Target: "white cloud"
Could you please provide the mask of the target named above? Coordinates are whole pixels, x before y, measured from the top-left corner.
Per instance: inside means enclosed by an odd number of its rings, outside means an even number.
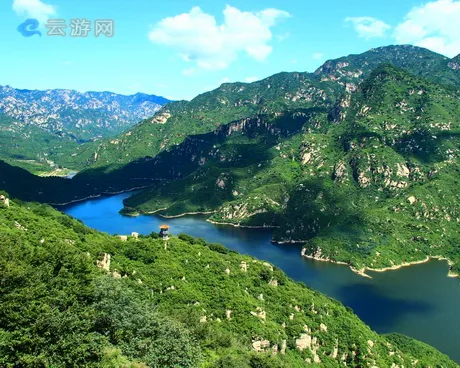
[[[418,46],[427,48],[450,57],[454,57],[460,53],[460,28],[459,24],[460,14],[460,1],[448,0],[437,0],[412,9],[405,18],[403,22],[396,27],[394,34],[395,39],[399,43],[405,44],[409,43]]]
[[[250,83],[260,80],[260,78],[255,76],[253,76],[245,78],[245,82]]]
[[[44,23],[49,17],[56,14],[56,7],[52,5],[47,4],[39,0],[13,0],[12,8],[17,14],[21,16],[25,16],[28,18],[33,18],[37,19],[40,23]]]
[[[149,38],[152,42],[170,47],[176,50],[183,60],[194,63],[198,68],[214,70],[225,69],[243,53],[256,60],[264,61],[273,50],[269,43],[274,38],[270,29],[278,20],[291,16],[287,12],[276,9],[266,9],[256,13],[252,12],[244,12],[228,5],[223,12],[225,21],[221,24],[217,24],[215,17],[202,11],[199,7],[192,8],[190,12],[163,19],[155,25],[149,34]]]
[[[351,22],[353,25],[359,36],[366,39],[384,37],[386,33],[391,27],[391,26],[382,21],[375,18],[366,16],[367,17],[349,17],[344,20],[347,22]]]
[[[288,32],[284,32],[286,33],[279,34],[275,37],[277,38],[279,42],[282,42],[289,38],[292,35]]]
[[[324,54],[319,52],[318,52],[316,53],[315,53],[312,55],[313,59],[318,60],[322,60],[324,58]]]

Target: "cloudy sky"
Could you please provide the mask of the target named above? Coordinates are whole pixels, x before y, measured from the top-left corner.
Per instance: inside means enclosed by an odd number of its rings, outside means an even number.
[[[218,87],[221,83],[239,81],[248,82],[263,78],[281,71],[313,71],[326,60],[350,54],[363,52],[371,48],[391,44],[411,44],[425,47],[450,57],[460,54],[460,0],[440,0],[422,2],[418,0],[356,0],[345,2],[341,0],[318,1],[304,0],[225,0],[170,0],[166,1],[148,0],[78,0],[3,0],[0,5],[1,36],[0,85],[10,85],[17,88],[38,89],[60,88],[101,91],[105,90],[126,94],[141,92],[161,95],[174,99],[189,99],[200,93]],[[95,19],[114,19],[116,32],[113,37],[94,36],[94,23]],[[17,27],[29,18],[38,19],[42,36],[25,37],[18,32]],[[91,22],[91,32],[85,37],[71,37],[70,19],[84,19]],[[63,19],[66,23],[66,36],[48,36],[47,19]]]

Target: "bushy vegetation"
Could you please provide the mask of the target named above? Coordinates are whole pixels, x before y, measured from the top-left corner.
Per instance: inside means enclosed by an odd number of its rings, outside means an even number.
[[[324,112],[307,110],[286,113],[278,118],[261,117],[231,124],[241,129],[220,129],[213,133],[192,137],[170,153],[157,156],[157,163],[149,164],[151,168],[162,167],[165,178],[170,178],[167,163],[171,163],[171,169],[181,171],[181,178],[162,182],[125,200],[125,211],[149,212],[156,211],[167,216],[198,212],[209,212],[211,221],[249,226],[279,226],[273,235],[276,241],[306,241],[306,254],[318,258],[344,262],[357,269],[392,267],[407,262],[423,261],[428,257],[444,257],[453,261],[452,272],[458,274],[460,261],[458,222],[460,213],[457,189],[459,180],[458,163],[460,123],[458,119],[459,91],[418,78],[392,66],[382,66],[375,71],[349,99],[349,103],[343,107],[341,121],[329,120]],[[287,120],[291,121],[289,130],[285,129]]]
[[[403,365],[409,366],[417,358],[420,368],[436,362],[441,366],[454,367],[458,366],[436,350],[403,337],[396,340],[377,335],[341,304],[289,279],[283,272],[261,261],[229,251],[224,247],[185,235],[171,238],[167,245],[155,235],[122,241],[117,237],[97,232],[45,205],[10,201],[10,207],[0,207],[0,275],[0,367],[70,367],[75,366],[122,367],[296,367],[305,365],[307,360],[320,359],[323,366],[339,366],[342,359],[351,367]],[[96,267],[108,254],[112,256],[105,269]],[[302,336],[307,347],[301,351],[296,347]],[[261,348],[257,341],[265,341]]]
[[[166,124],[153,124],[150,120],[140,124],[114,146],[117,153],[123,153],[123,162],[139,156],[130,154],[134,143],[143,150],[139,155],[153,154],[125,165],[107,156],[108,165],[86,170],[72,180],[41,180],[4,165],[3,188],[26,200],[61,203],[104,193],[112,193],[133,188],[149,187],[125,201],[124,214],[156,212],[166,216],[175,216],[187,213],[209,213],[211,221],[246,226],[275,226],[274,240],[281,242],[305,242],[307,256],[344,262],[357,269],[392,267],[407,262],[423,261],[428,257],[445,257],[452,262],[452,274],[460,272],[459,232],[458,163],[460,126],[458,116],[460,94],[457,87],[435,83],[389,65],[383,65],[372,72],[367,67],[360,76],[371,73],[354,93],[345,92],[329,81],[311,81],[312,76],[305,74],[280,74],[254,84],[227,84],[188,103],[180,102],[168,106],[170,114],[176,109]],[[448,61],[411,47],[391,48],[369,53],[374,64],[379,54],[402,56],[403,52],[422,52],[421,75],[426,76],[426,70],[439,69]],[[352,56],[348,63],[332,64],[315,76],[331,73],[338,68],[349,71],[361,65],[368,56]],[[177,129],[185,131],[159,144],[158,133]],[[185,136],[195,131],[194,123],[204,133]],[[446,66],[445,76],[457,73]],[[240,118],[226,125],[222,122],[231,118]],[[402,64],[412,71],[416,64]],[[150,142],[164,147],[151,148]],[[448,83],[439,77],[438,82]]]

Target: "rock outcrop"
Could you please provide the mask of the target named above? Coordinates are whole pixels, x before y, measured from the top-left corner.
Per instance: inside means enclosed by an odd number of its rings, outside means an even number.
[[[5,197],[4,195],[0,195],[0,205],[2,205],[7,208],[9,208],[10,204],[9,203],[9,198]]]
[[[97,267],[101,268],[107,271],[107,272],[111,272],[110,271],[111,255],[106,253],[105,253],[102,260],[98,261],[97,262]]]

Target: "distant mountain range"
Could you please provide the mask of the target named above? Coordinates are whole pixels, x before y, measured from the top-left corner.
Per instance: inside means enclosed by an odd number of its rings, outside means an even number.
[[[9,86],[0,86],[0,113],[12,118],[20,123],[33,125],[41,128],[49,133],[69,136],[77,140],[90,140],[114,135],[130,127],[137,122],[153,115],[165,104],[171,101],[161,97],[139,93],[129,96],[121,95],[109,92],[90,92],[82,93],[72,90],[57,89],[44,91],[15,89]]]
[[[72,90],[64,90],[60,89],[43,91],[15,89],[9,86],[0,86],[0,124],[2,128],[0,134],[0,141],[9,140],[22,147],[16,151],[13,146],[0,150],[0,157],[13,160],[22,159],[39,161],[56,152],[63,153],[70,149],[74,150],[79,143],[110,137],[116,135],[129,128],[139,121],[151,116],[170,101],[162,97],[140,93],[129,96],[121,95],[109,92],[90,92],[82,93]],[[30,146],[38,146],[33,150]]]

